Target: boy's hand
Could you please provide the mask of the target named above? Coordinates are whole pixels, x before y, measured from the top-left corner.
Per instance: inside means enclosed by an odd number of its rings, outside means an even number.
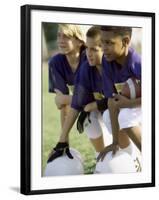
[[[79,133],[83,133],[84,129],[84,122],[87,117],[89,117],[89,112],[82,111],[79,115],[78,119],[77,120],[77,129]]]
[[[90,112],[96,110],[97,110],[97,103],[96,102],[92,102],[88,104],[84,107],[84,111],[86,112]]]
[[[55,103],[58,109],[62,109],[63,105],[64,107],[63,100],[63,94],[56,94],[55,99]]]
[[[129,108],[131,104],[131,100],[126,97],[119,94],[114,94],[113,98],[111,99],[112,103],[111,101],[112,106],[116,108],[116,109],[125,108]]]
[[[97,162],[101,160],[102,161],[103,161],[105,157],[108,152],[112,151],[112,153],[114,156],[116,152],[119,148],[118,144],[113,144],[113,143],[105,147],[103,151],[101,152],[97,158]]]
[[[60,142],[58,143],[57,143],[56,147],[54,147],[50,154],[48,159],[47,162],[48,163],[61,156],[65,153],[70,159],[73,159],[73,157],[71,153],[70,154],[69,146],[67,142],[62,142],[64,143]]]
[[[116,106],[119,108],[129,108],[140,107],[141,105],[141,97],[134,99],[130,99],[120,94],[115,94],[113,98],[113,100],[114,98],[116,102]]]

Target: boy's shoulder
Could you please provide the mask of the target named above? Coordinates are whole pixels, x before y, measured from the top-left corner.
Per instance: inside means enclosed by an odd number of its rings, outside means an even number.
[[[128,60],[129,58],[128,62],[134,64],[141,64],[141,57],[139,53],[137,53],[135,49],[131,48],[129,48],[129,55]]]
[[[133,49],[129,49],[129,56],[128,63],[128,67],[133,74],[136,78],[141,80],[141,58],[140,54],[139,54]]]
[[[84,60],[81,65],[80,67],[80,71],[81,73],[85,73],[91,70],[89,69],[91,68],[88,62],[88,60]]]
[[[60,53],[58,53],[56,54],[49,59],[49,63],[51,64],[52,63],[60,62],[64,60],[65,59],[65,55]]]

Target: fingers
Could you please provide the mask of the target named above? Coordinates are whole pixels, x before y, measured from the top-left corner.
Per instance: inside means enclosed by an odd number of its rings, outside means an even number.
[[[63,94],[60,90],[56,89],[54,91],[58,94]]]
[[[108,152],[102,152],[98,155],[97,160],[98,163],[100,160],[103,161],[107,153]]]
[[[47,163],[51,162],[55,159],[61,156],[62,156],[63,152],[64,151],[62,151],[56,150],[58,151],[54,151],[49,158],[47,162]]]
[[[97,162],[98,162],[102,159],[103,155],[102,151],[97,157]]]
[[[112,153],[114,156],[117,150],[115,149],[113,149]]]
[[[114,156],[115,154],[119,149],[119,146],[117,145],[113,145],[113,149],[112,152]]]
[[[87,106],[85,106],[84,109],[85,112],[88,112],[89,110]]]
[[[91,110],[91,105],[93,104],[90,103],[88,104],[84,107],[84,111],[86,112],[90,112]]]
[[[80,123],[78,119],[77,124],[77,129],[79,133],[83,133],[84,129],[83,126],[84,125]]]
[[[63,106],[57,103],[56,104],[57,107],[60,111],[63,107]]]
[[[115,155],[115,154],[118,150],[119,149],[118,145],[110,144],[112,145],[110,145],[106,147],[105,148],[98,156],[97,158],[97,162],[101,160],[102,162],[107,154],[108,153],[111,151],[112,151],[112,154]]]
[[[105,157],[108,152],[112,151],[112,145],[108,145],[110,146],[105,147],[105,149],[101,152],[97,158],[97,162],[101,160],[102,161],[103,161]]]
[[[73,159],[73,157],[71,153],[70,152],[69,148],[66,148],[65,152],[67,156],[71,159]]]
[[[64,154],[65,154],[71,159],[73,159],[73,157],[71,153],[70,154],[69,146],[67,142],[58,142],[55,148],[53,148],[52,152],[51,152],[47,161],[47,163],[48,163],[61,156]]]
[[[79,115],[78,120],[77,118],[77,122],[76,126],[77,124],[77,129],[79,133],[83,133],[84,129],[84,122],[87,117],[88,117],[88,113],[87,112],[83,112],[83,110]],[[88,120],[89,120],[89,119],[88,118]]]

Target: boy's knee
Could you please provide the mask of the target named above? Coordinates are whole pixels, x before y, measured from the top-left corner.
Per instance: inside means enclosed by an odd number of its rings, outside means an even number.
[[[121,109],[119,113],[118,118],[119,125],[125,123],[126,123],[126,122],[128,119],[128,114],[126,109]]]
[[[88,137],[89,138],[94,139],[99,138],[102,134],[102,130],[100,124],[98,120],[98,116],[95,112],[91,112],[89,118],[87,117],[84,122],[84,130]]]
[[[131,109],[129,109],[123,108],[125,109],[121,109],[118,116],[119,128],[120,130],[132,127],[133,125],[133,120],[131,119],[130,110]]]

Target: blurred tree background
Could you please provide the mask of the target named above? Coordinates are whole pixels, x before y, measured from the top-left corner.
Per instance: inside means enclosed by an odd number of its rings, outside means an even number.
[[[43,54],[42,52],[43,57],[43,61],[47,61],[55,52],[57,52],[58,47],[57,46],[57,39],[58,23],[53,23],[43,22],[42,25],[42,41],[43,39],[42,46],[43,44],[42,48]],[[140,55],[141,53],[141,48],[142,32],[142,28],[133,28],[131,43],[131,46],[136,49],[136,50]],[[89,26],[87,25],[81,25],[81,28],[84,32],[85,33]]]
[[[53,55],[54,51],[57,51],[58,47],[57,46],[57,36],[58,24],[54,23],[49,23],[43,22],[42,25],[42,34],[43,32],[42,36],[43,40],[42,45],[44,46],[42,47],[43,53],[43,61],[47,61],[49,57]]]

